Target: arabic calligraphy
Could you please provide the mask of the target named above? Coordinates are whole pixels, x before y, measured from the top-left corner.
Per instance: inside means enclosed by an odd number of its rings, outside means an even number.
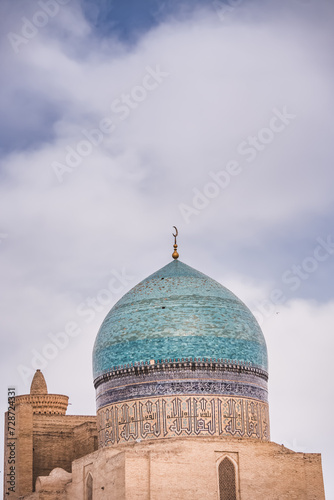
[[[243,398],[200,396],[181,396],[179,397],[169,397],[144,399],[114,404],[99,410],[98,415],[99,439],[100,447],[114,445],[119,443],[140,440],[182,436],[230,436],[256,438],[269,441],[269,423],[268,404],[259,401]]]

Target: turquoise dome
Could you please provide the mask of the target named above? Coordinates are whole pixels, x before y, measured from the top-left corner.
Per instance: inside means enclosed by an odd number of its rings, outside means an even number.
[[[98,332],[93,351],[93,365],[94,379],[111,370],[132,363],[147,363],[164,359],[200,358],[236,360],[240,363],[255,366],[267,372],[267,351],[264,336],[255,318],[248,308],[232,292],[204,274],[179,261],[175,260],[142,281],[120,299],[110,311],[104,320]]]

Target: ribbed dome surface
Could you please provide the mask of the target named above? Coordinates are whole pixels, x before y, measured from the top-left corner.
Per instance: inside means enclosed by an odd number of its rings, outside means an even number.
[[[263,334],[255,318],[247,307],[234,294],[214,280],[176,259],[141,282],[121,298],[110,311],[102,323],[95,342],[93,354],[93,363],[94,379],[113,368],[130,363],[145,363],[151,360],[193,358],[205,358],[235,360],[255,366],[267,371],[267,351]]]

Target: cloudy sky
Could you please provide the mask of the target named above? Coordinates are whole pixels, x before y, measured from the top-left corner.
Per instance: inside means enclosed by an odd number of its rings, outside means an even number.
[[[297,451],[322,452],[327,498],[334,498],[333,434],[328,417],[333,412],[332,369],[334,310],[333,82],[334,6],[330,0],[234,0],[224,1],[98,0],[1,0],[1,35],[0,254],[1,276],[1,412],[5,412],[7,387],[13,385],[21,395],[28,392],[34,370],[42,367],[50,392],[70,395],[70,413],[95,414],[95,407],[90,354],[99,325],[113,304],[136,283],[172,260],[172,225],[178,226],[180,259],[221,282],[239,296],[257,316],[267,340],[270,364],[271,439]]]

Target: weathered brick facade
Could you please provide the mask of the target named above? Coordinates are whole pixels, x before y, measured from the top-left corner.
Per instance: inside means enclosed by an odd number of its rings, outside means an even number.
[[[66,415],[68,396],[48,394],[45,381],[41,372],[37,371],[32,383],[30,394],[15,397],[15,435],[8,435],[7,414],[5,420],[5,453],[4,498],[15,499],[34,491],[35,484],[38,476],[47,476],[54,468],[61,468],[70,473],[72,469],[72,462],[76,459],[92,452],[97,449],[97,432],[95,416],[80,416]],[[10,449],[11,442],[15,451],[15,491],[7,495],[8,489],[6,482],[6,474],[11,471],[8,461],[8,454]]]
[[[218,468],[221,461],[227,456],[235,466],[237,487],[237,500],[325,500],[322,476],[321,459],[319,454],[296,453],[275,443],[231,438],[190,438],[183,440],[173,438],[163,441],[147,442],[121,445],[115,449],[104,448],[74,461],[72,468],[72,477],[58,479],[58,483],[48,478],[42,478],[36,493],[25,498],[25,500],[85,500],[89,498],[86,494],[86,483],[90,473],[93,483],[93,500],[187,500],[215,500],[219,499],[219,485]]]
[[[253,315],[241,301],[218,283],[186,265],[175,261],[155,273],[132,289],[110,310],[99,331],[93,352],[94,384],[96,389],[97,417],[66,415],[68,396],[48,394],[44,376],[37,370],[32,383],[30,394],[15,398],[15,433],[10,435],[6,421],[5,464],[5,478],[10,471],[9,460],[13,452],[15,456],[14,491],[4,497],[19,500],[319,500],[325,500],[320,454],[297,453],[270,441],[267,358],[265,339]]]
[[[219,499],[219,464],[227,456],[235,470],[236,500],[325,500],[320,454],[296,453],[272,442],[234,437],[203,437],[171,438],[124,443],[97,450],[97,426],[96,417],[66,415],[64,403],[66,396],[48,395],[53,403],[47,406],[46,394],[32,394],[16,397],[16,435],[7,442],[15,442],[16,456],[16,471],[15,492],[3,498],[31,500],[161,500],[177,499],[182,500],[215,500]],[[8,457],[8,452],[5,456],[5,467]]]

